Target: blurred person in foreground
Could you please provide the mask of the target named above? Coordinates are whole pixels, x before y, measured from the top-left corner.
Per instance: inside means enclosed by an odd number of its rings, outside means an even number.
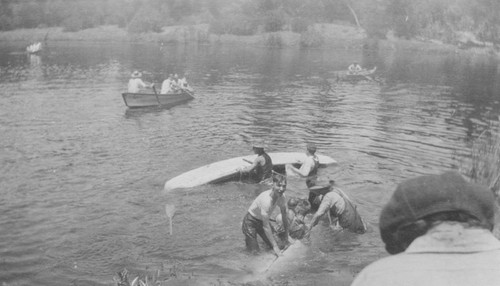
[[[352,286],[380,285],[431,286],[500,285],[500,242],[491,232],[494,226],[495,199],[493,193],[485,187],[467,182],[458,172],[447,172],[440,175],[428,175],[410,179],[399,184],[389,201],[381,212],[379,228],[387,252],[393,255],[372,263],[360,272],[353,282]]]
[[[270,217],[277,205],[280,209],[281,217],[287,217],[286,199],[284,193],[286,189],[286,177],[277,173],[273,173],[273,184],[272,188],[261,193],[251,204],[243,220],[242,227],[242,231],[245,237],[245,241],[247,250],[254,253],[259,252],[259,245],[257,239],[257,234],[261,237],[266,244],[274,251],[277,256],[281,255],[280,247],[274,237],[274,231],[270,224]],[[288,244],[288,234],[289,236],[288,220],[283,220],[284,236],[286,238],[284,242]]]

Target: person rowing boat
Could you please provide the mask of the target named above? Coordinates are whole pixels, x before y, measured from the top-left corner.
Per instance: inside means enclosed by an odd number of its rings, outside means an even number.
[[[154,88],[154,83],[148,83],[144,82],[141,78],[143,74],[136,70],[131,75],[131,77],[128,83],[128,92],[131,93],[139,93],[139,91],[143,88]]]

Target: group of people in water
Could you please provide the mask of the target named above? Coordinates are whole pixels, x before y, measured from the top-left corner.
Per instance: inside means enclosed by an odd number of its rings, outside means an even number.
[[[424,175],[408,179],[399,184],[382,210],[379,219],[380,234],[386,250],[391,256],[383,258],[370,264],[355,277],[352,286],[408,285],[413,286],[464,285],[500,285],[500,242],[492,232],[495,225],[495,216],[498,206],[493,191],[489,188],[468,181],[455,170],[436,175]],[[317,170],[320,162],[315,154],[316,146],[309,144],[306,149],[307,158],[299,169],[290,165],[286,165],[286,174],[293,173],[305,178],[309,195],[308,199],[286,198],[287,176],[273,172],[271,158],[264,150],[264,145],[255,144],[252,149],[258,155],[252,165],[240,171],[244,173],[254,172],[262,182],[272,182],[272,188],[263,192],[253,201],[243,219],[242,228],[248,250],[255,252],[259,250],[257,234],[278,257],[289,243],[289,239],[306,239],[321,217],[328,217],[336,229],[362,234],[367,231],[367,225],[348,196],[332,180],[325,184],[317,180]],[[280,207],[280,214],[273,218],[271,216],[276,206]],[[306,218],[312,213],[312,219]]]
[[[337,230],[346,230],[360,234],[365,233],[367,229],[366,224],[351,201],[340,188],[336,185],[334,181],[322,182],[318,180],[317,173],[319,166],[319,160],[315,153],[317,149],[314,144],[308,144],[306,148],[306,158],[301,167],[297,168],[290,164],[286,165],[286,174],[281,174],[273,171],[273,164],[270,156],[265,152],[263,144],[257,143],[253,145],[253,149],[257,156],[251,166],[241,169],[240,173],[252,173],[258,182],[272,185],[271,189],[263,192],[252,202],[243,220],[242,227],[247,249],[252,252],[259,252],[259,245],[257,239],[257,235],[279,256],[289,243],[289,237],[293,239],[301,239],[309,237],[311,230],[319,221],[323,217],[328,217],[333,228]],[[285,193],[287,185],[287,176],[295,174],[304,178],[306,187],[309,193],[307,199],[295,198],[286,199]],[[277,205],[281,212],[274,218],[270,217]],[[308,219],[308,214],[312,214],[312,218]]]
[[[187,84],[186,74],[182,74],[179,78],[178,74],[170,74],[162,83],[160,94],[164,94],[177,93],[182,90],[192,91],[192,88]],[[156,94],[155,84],[142,81],[142,74],[138,71],[134,71],[131,75],[131,77],[128,83],[128,93],[138,93],[142,90],[148,88],[152,88]]]

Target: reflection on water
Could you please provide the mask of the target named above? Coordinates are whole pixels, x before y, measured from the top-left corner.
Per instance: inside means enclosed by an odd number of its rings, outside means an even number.
[[[320,170],[320,175],[336,179],[353,200],[374,231],[361,236],[334,235],[326,224],[315,228],[310,247],[298,261],[265,278],[301,286],[315,280],[320,286],[335,281],[349,285],[353,275],[369,262],[385,254],[377,229],[379,211],[396,184],[403,178],[454,168],[459,164],[457,154],[466,154],[471,140],[479,135],[499,113],[498,62],[489,58],[474,57],[468,59],[456,54],[428,54],[402,51],[284,50],[243,47],[178,46],[174,47],[154,45],[60,43],[48,45],[40,56],[14,53],[19,47],[6,45],[0,47],[0,124],[0,178],[3,188],[0,215],[0,238],[0,280],[10,285],[62,285],[75,284],[110,285],[113,274],[125,267],[131,271],[162,268],[167,272],[174,265],[198,277],[238,281],[248,275],[248,266],[254,258],[245,253],[240,223],[250,203],[265,187],[238,183],[202,187],[165,193],[161,190],[165,181],[188,170],[216,161],[252,153],[250,143],[256,137],[268,141],[268,151],[302,151],[307,142],[316,142],[320,153],[334,157],[340,165]],[[127,109],[121,96],[131,71],[144,70],[145,80],[160,83],[168,74],[189,72],[189,81],[196,91],[195,100],[169,109]],[[336,81],[335,74],[356,60],[368,67],[377,66],[377,81],[366,80],[354,82]],[[290,177],[287,196],[307,196],[303,181]],[[164,208],[166,203],[175,203],[174,235],[170,236]]]

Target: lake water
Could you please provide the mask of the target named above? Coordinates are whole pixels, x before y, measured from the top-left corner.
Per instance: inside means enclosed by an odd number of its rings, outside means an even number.
[[[417,51],[380,50],[286,50],[231,46],[192,46],[164,47],[154,44],[49,43],[40,55],[24,55],[22,43],[1,43],[0,48],[0,175],[1,188],[0,211],[0,281],[5,285],[114,285],[112,276],[126,267],[133,277],[160,270],[160,279],[174,285],[231,285],[247,282],[261,285],[349,285],[355,274],[370,262],[387,255],[378,233],[378,214],[397,184],[405,178],[459,168],[470,149],[471,142],[492,122],[498,122],[500,81],[497,60],[487,57],[464,58],[461,53],[425,53]],[[372,227],[372,231],[364,235],[334,234],[324,222],[313,229],[310,246],[305,246],[263,275],[253,275],[273,260],[267,253],[255,258],[245,253],[241,221],[250,203],[266,187],[239,183],[212,185],[165,193],[163,187],[165,181],[188,170],[213,162],[252,153],[250,142],[257,138],[266,139],[269,152],[303,151],[307,142],[317,143],[319,153],[334,157],[340,164],[320,170],[320,176],[336,179]],[[121,97],[131,73],[135,69],[143,71],[144,79],[159,84],[170,73],[188,72],[188,80],[197,92],[193,101],[168,109],[127,109]],[[377,66],[377,81],[337,82],[335,74],[353,61],[359,61],[367,67]],[[287,196],[305,197],[304,181],[290,177]],[[169,234],[165,204],[174,204],[177,210],[173,222],[173,235]]]

